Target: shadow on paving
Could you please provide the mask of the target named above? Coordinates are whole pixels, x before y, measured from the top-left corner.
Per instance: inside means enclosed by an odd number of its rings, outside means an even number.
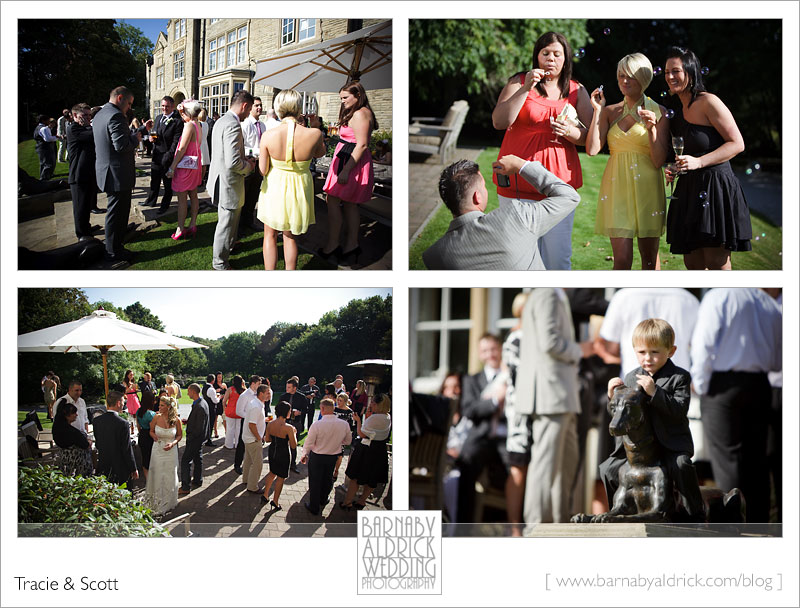
[[[233,470],[235,450],[224,448],[224,437],[214,440],[215,447],[203,447],[203,485],[186,496],[179,496],[178,505],[160,519],[166,523],[188,513],[189,518],[169,526],[172,536],[231,537],[354,537],[356,533],[357,510],[342,510],[338,505],[345,497],[345,472],[348,456],[345,456],[328,503],[317,517],[309,513],[302,504],[308,500],[308,467],[298,462],[299,474],[291,471],[284,484],[280,498],[281,510],[276,510],[261,501],[261,495],[248,492],[241,476]],[[367,501],[366,510],[391,510],[391,467],[392,459],[390,453],[390,482],[384,487],[380,486]],[[143,497],[145,483],[140,479],[132,484],[135,496]],[[266,448],[260,483],[262,492],[264,479],[269,472]],[[184,445],[180,445],[179,458],[183,455]],[[274,497],[274,483],[269,497]]]

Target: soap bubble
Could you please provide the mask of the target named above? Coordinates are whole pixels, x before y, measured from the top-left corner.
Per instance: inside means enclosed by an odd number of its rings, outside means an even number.
[[[581,47],[574,52],[574,57],[578,59],[580,59],[584,57],[586,53],[585,48]]]
[[[701,191],[699,194],[699,199],[705,201],[708,197],[708,193],[705,191]]]
[[[766,236],[765,232],[764,234],[763,232],[761,235],[762,238],[765,238]]]
[[[748,176],[752,174],[753,173],[753,169],[751,168],[747,168],[745,172]]]
[[[755,163],[753,166],[754,171],[755,170],[759,170],[761,169],[761,165],[759,163]]]
[[[670,119],[674,118],[675,114],[675,113],[672,109],[668,109],[665,114],[668,119]]]
[[[610,35],[612,29],[607,27],[603,29],[603,34],[606,35]]]
[[[701,74],[704,75],[708,75],[710,71],[711,70],[707,67],[705,66],[701,68]]]
[[[759,241],[760,239],[759,235],[758,237],[757,235],[755,238],[756,241]]]
[[[657,66],[653,68],[653,76],[659,76],[662,72],[662,68],[659,66]]]
[[[660,94],[661,99],[662,98],[666,98],[667,97],[667,93],[666,91],[662,91]]]

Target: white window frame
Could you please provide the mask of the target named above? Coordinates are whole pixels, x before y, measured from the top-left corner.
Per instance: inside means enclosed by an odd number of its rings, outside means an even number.
[[[173,80],[179,80],[184,78],[185,74],[185,51],[186,50],[182,49],[173,54]]]
[[[164,88],[164,65],[156,66],[156,88],[160,90]]]
[[[174,39],[176,40],[185,36],[186,34],[186,19],[176,19],[174,25]]]
[[[440,337],[438,367],[433,372],[432,376],[423,377],[423,382],[426,377],[429,383],[440,384],[449,367],[448,362],[450,358],[450,332],[454,330],[471,330],[473,323],[471,319],[449,319],[451,304],[452,292],[451,288],[441,288],[441,297],[439,319],[427,321],[419,321],[420,289],[411,289],[410,323],[411,327],[409,364],[412,377],[415,381],[419,378],[417,354],[418,333],[425,332],[438,332]]]
[[[317,26],[317,20],[314,18],[295,18],[293,19],[281,19],[281,46],[284,46],[312,39],[316,36]]]

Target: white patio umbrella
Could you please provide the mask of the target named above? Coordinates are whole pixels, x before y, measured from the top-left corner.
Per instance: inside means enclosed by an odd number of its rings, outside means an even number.
[[[107,352],[114,351],[157,350],[180,350],[188,348],[207,348],[207,346],[139,325],[118,319],[115,313],[100,309],[78,320],[50,327],[18,336],[18,352],[58,352],[62,353],[99,351],[102,356],[105,390],[106,397],[108,393]]]
[[[387,21],[283,55],[258,61],[253,82],[258,82],[281,89],[293,89],[302,92],[338,91],[346,82],[359,81],[368,90],[388,88],[392,86],[391,64],[392,60],[392,21]]]

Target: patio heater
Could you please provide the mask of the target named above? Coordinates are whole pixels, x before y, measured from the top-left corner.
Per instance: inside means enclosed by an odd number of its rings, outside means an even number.
[[[348,367],[359,367],[364,369],[362,377],[367,387],[367,393],[370,401],[373,398],[376,386],[380,385],[388,370],[392,365],[392,360],[369,359],[355,362],[348,364]]]

